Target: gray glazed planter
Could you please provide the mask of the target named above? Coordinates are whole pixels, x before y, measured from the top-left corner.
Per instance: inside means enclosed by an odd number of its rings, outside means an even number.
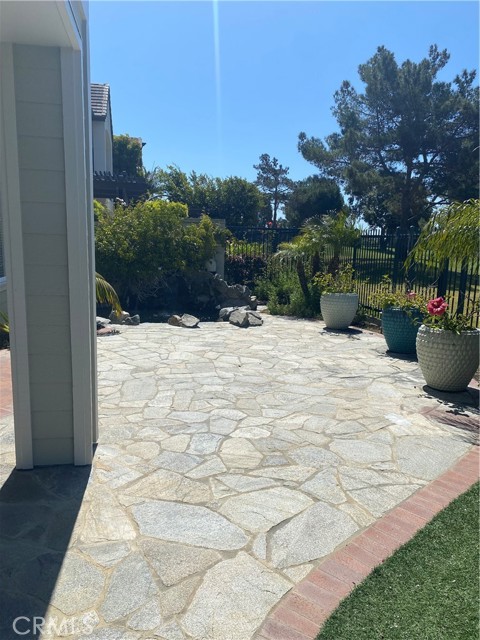
[[[354,318],[358,308],[358,293],[328,293],[322,295],[320,301],[320,307],[322,316],[327,328],[336,329],[346,329],[350,325]]]
[[[472,379],[479,365],[480,331],[475,329],[458,334],[440,329],[435,329],[421,325],[417,335],[416,344],[418,361],[423,375],[428,386],[441,391],[452,392],[464,391]]]

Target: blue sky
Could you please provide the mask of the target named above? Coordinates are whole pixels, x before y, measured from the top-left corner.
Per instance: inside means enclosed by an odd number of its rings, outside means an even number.
[[[336,122],[331,113],[334,92],[346,78],[359,88],[358,65],[367,61],[381,44],[393,51],[399,63],[409,58],[417,62],[428,54],[429,45],[435,43],[451,52],[450,62],[439,77],[451,81],[463,68],[478,69],[479,51],[479,4],[475,1],[382,2],[378,1],[238,2],[226,0],[218,2],[123,2],[111,1],[90,1],[91,81],[110,84],[114,134],[127,133],[145,140],[144,163],[147,168],[177,164],[181,169],[223,177],[237,175],[254,181],[257,172],[252,168],[262,153],[268,153],[290,168],[290,177],[298,180],[315,173],[315,168],[304,160],[296,149],[299,131],[322,138],[336,129]]]

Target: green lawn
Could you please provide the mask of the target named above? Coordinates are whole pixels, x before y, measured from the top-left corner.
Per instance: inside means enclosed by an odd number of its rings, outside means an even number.
[[[479,483],[454,501],[409,542],[378,568],[346,598],[329,619],[318,636],[316,640],[477,640],[479,636]]]

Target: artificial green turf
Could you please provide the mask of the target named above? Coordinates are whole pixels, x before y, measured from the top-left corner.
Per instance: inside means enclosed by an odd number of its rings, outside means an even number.
[[[317,636],[317,640],[479,640],[479,487],[478,483],[439,514],[411,540],[380,566],[340,604]]]

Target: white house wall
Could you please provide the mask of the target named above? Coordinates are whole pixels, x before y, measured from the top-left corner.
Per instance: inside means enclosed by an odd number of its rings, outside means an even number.
[[[93,120],[92,125],[92,129],[94,168],[95,171],[109,172],[113,173],[113,151],[112,147],[110,117],[108,114],[106,120]]]

